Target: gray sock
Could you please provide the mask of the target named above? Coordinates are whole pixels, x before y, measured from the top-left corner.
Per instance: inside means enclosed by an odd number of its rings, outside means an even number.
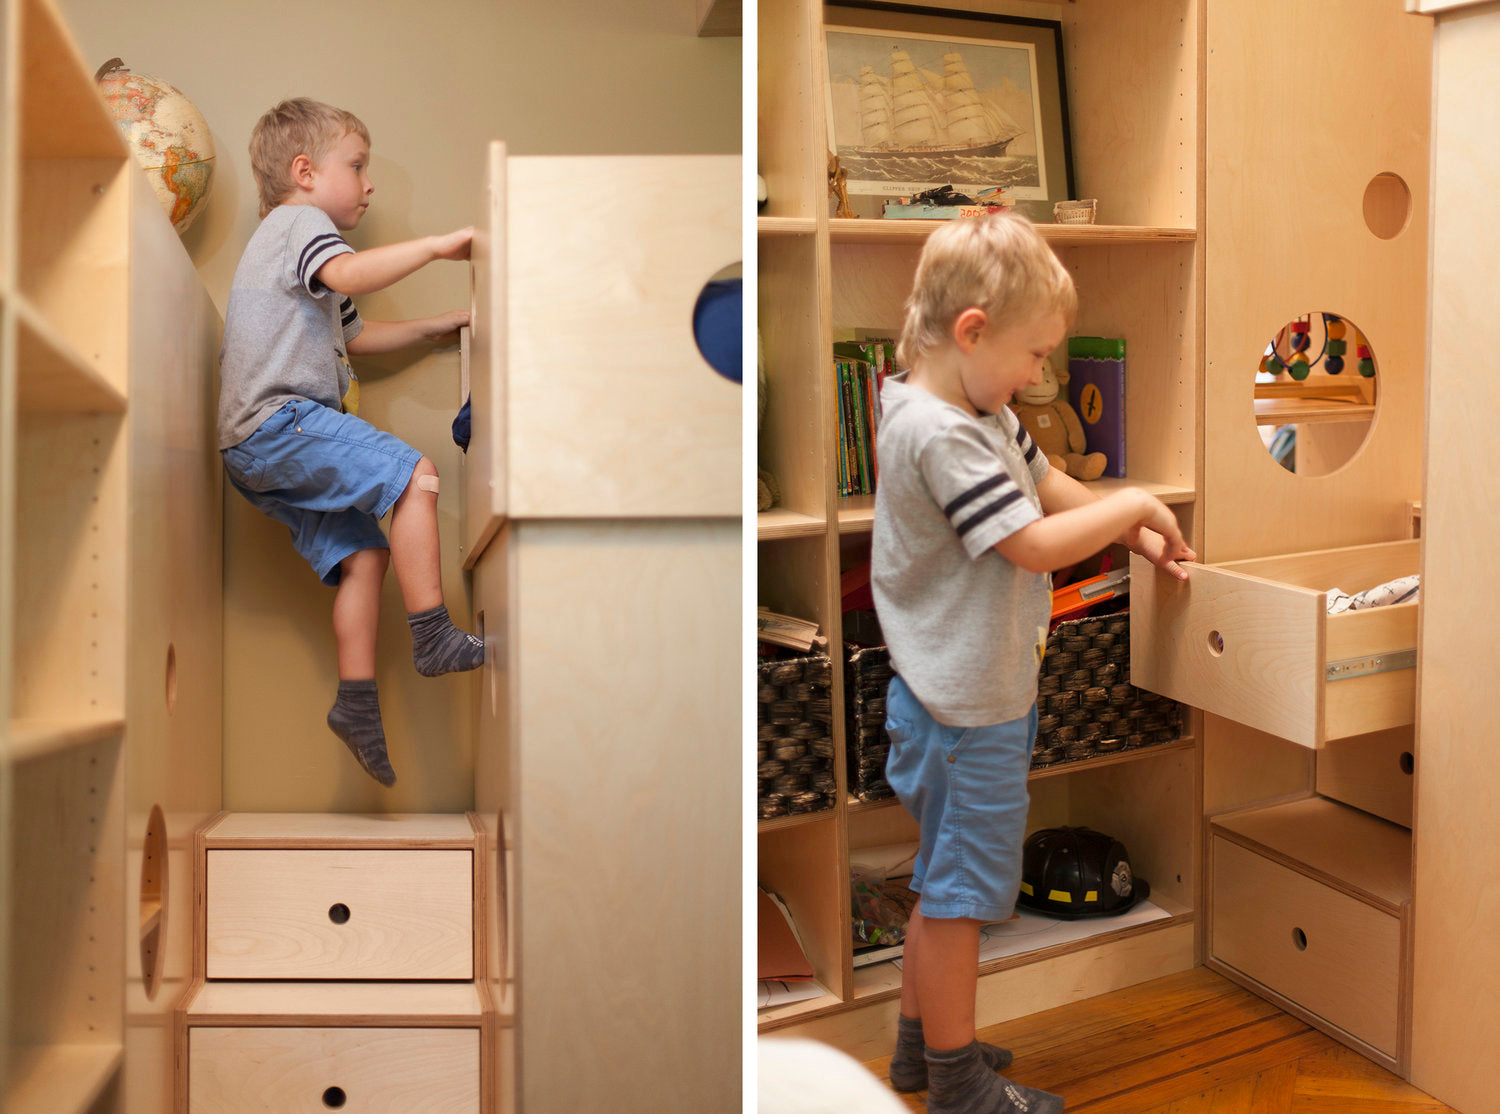
[[[888,1072],[891,1084],[897,1092],[908,1093],[924,1090],[928,1087],[928,1069],[925,1057],[925,1046],[922,1019],[898,1015],[898,1039]],[[978,1042],[982,1059],[990,1070],[999,1072],[1009,1066],[1013,1059],[1011,1051],[988,1043]]]
[[[1018,1085],[991,1071],[983,1061],[978,1040],[958,1049],[941,1051],[928,1048],[925,1053],[930,1078],[927,1101],[927,1114],[1062,1114],[1065,1101],[1058,1095]]]
[[[327,717],[327,724],[347,746],[365,772],[387,788],[395,784],[396,775],[388,759],[386,741],[381,720],[375,679],[365,680],[340,680],[336,700]]]
[[[407,613],[413,637],[413,657],[418,672],[425,676],[432,677],[448,673],[472,670],[484,663],[484,644],[482,640],[458,629],[452,623],[445,606],[440,606],[417,613]]]

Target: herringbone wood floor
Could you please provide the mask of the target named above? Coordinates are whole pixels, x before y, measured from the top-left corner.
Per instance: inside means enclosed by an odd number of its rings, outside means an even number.
[[[1198,969],[982,1030],[979,1038],[1012,1049],[1016,1060],[1006,1074],[1015,1081],[1063,1095],[1069,1114],[1441,1114],[1451,1109],[1330,1038],[1207,969]],[[925,1112],[925,1095],[902,1096],[912,1111]],[[866,1063],[879,1078],[885,1079],[888,1057]]]

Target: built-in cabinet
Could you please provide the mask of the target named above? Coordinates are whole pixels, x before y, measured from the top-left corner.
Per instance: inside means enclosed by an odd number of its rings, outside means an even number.
[[[474,247],[475,309],[468,380],[475,424],[464,467],[463,562],[472,571],[474,620],[488,644],[475,717],[475,806],[493,844],[487,982],[499,1009],[497,1109],[527,1112],[733,1110],[740,1102],[741,769],[740,668],[742,597],[740,386],[712,370],[693,339],[694,306],[706,282],[741,259],[740,160],[733,157],[509,157],[498,142],[490,150]],[[565,221],[537,220],[538,197],[569,214]]]
[[[1062,21],[1078,196],[1099,198],[1098,225],[1040,225],[1079,288],[1080,307],[1073,333],[1127,338],[1128,478],[1096,481],[1101,494],[1123,485],[1142,486],[1173,506],[1186,533],[1201,550],[1202,164],[1203,5],[1197,1],[1122,3],[999,4],[998,10]],[[758,220],[759,324],[769,389],[758,459],[782,489],[781,505],[757,515],[759,605],[819,622],[837,662],[842,633],[841,574],[868,558],[874,498],[835,496],[837,407],[831,345],[857,334],[897,336],[915,263],[932,222],[831,217],[827,181],[825,23],[860,15],[806,0],[771,0],[759,6],[758,168],[769,194]],[[1199,890],[1199,747],[1190,715],[1176,743],[1034,770],[1029,828],[1083,824],[1121,838],[1165,917],[1146,925],[988,963],[981,968],[981,1023],[990,1023],[1193,966]],[[830,810],[758,822],[758,881],[788,905],[822,993],[816,998],[760,1011],[761,1032],[792,1029],[829,1038],[867,1056],[881,1055],[894,1029],[900,972],[892,963],[853,966],[849,862],[851,851],[915,838],[915,824],[894,801],[859,802],[850,795],[843,709],[851,697],[836,666],[831,690],[837,798]]]
[[[1034,772],[1031,827],[1080,822],[1121,837],[1172,919],[1126,941],[1100,936],[1069,957],[1033,954],[980,970],[980,1024],[1204,961],[1399,1072],[1409,1069],[1413,903],[1411,810],[1419,604],[1328,616],[1325,592],[1354,593],[1420,570],[1423,542],[1413,538],[1411,505],[1421,497],[1430,29],[1398,3],[1248,4],[1223,0],[1114,4],[1079,2],[1020,8],[1062,22],[1078,196],[1099,198],[1098,227],[1041,226],[1080,289],[1076,333],[1127,338],[1128,479],[1172,503],[1202,561],[1182,585],[1134,559],[1132,581],[1132,679],[1194,708],[1183,750],[1140,754],[1107,768]],[[835,406],[828,350],[855,329],[895,330],[925,229],[916,223],[830,217],[825,183],[823,7],[789,1],[760,7],[760,167],[771,196],[760,220],[760,320],[771,392],[759,457],[785,490],[783,506],[759,516],[759,603],[816,619],[838,646],[841,572],[867,554],[871,502],[833,497]],[[794,1026],[879,1056],[894,1024],[897,974],[880,981],[849,961],[849,851],[912,834],[902,810],[858,803],[843,793],[827,813],[761,822],[759,880],[789,904],[825,995],[760,1015],[762,1031]],[[1290,468],[1269,455],[1254,383],[1263,355],[1288,324],[1330,313],[1351,324],[1346,376],[1354,378],[1357,342],[1374,350],[1373,407],[1314,406],[1311,387],[1283,386],[1277,406],[1301,413]],[[834,731],[841,761],[841,682],[834,671]],[[1154,807],[1132,813],[1118,802],[1145,794]],[[884,1009],[841,1021],[856,1006],[881,1002]],[[1316,57],[1296,58],[1294,43],[1317,44]]]

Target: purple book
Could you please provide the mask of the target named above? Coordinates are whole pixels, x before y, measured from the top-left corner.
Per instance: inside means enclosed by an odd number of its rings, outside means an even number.
[[[1123,478],[1126,473],[1125,442],[1125,339],[1089,337],[1070,337],[1068,341],[1069,401],[1080,417],[1085,433],[1087,453],[1101,452],[1106,456],[1105,476]]]

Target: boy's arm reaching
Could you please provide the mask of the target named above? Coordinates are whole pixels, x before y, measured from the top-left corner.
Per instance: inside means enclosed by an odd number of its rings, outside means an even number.
[[[465,311],[453,311],[433,317],[395,322],[364,321],[362,330],[351,340],[346,343],[349,355],[370,355],[396,351],[425,341],[438,340],[453,333],[469,323],[469,313]]]
[[[474,229],[468,227],[444,235],[430,236],[355,252],[345,252],[330,259],[319,268],[314,277],[331,289],[348,296],[358,296],[384,289],[436,259],[463,260],[468,258]]]
[[[1112,542],[1121,542],[1180,579],[1187,578],[1177,561],[1196,559],[1196,554],[1186,545],[1172,511],[1156,498],[1137,488],[1123,489],[1101,499],[1063,472],[1052,468],[1036,487],[1046,515],[998,542],[995,548],[1010,561],[1032,572],[1049,572],[1090,557]]]

